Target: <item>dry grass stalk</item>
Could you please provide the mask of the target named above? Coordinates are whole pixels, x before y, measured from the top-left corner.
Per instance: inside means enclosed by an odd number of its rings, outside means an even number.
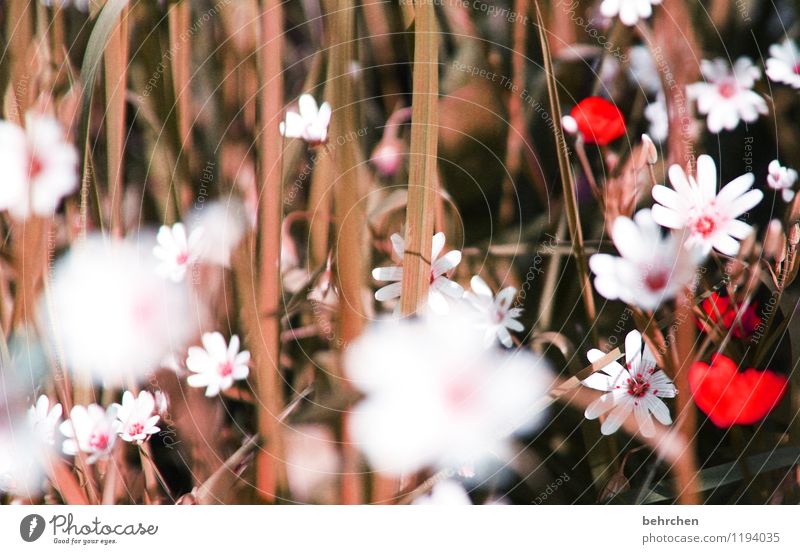
[[[431,239],[434,227],[436,179],[438,107],[438,43],[436,18],[433,5],[429,2],[419,1],[415,8],[412,120],[409,162],[409,193],[406,220],[405,249],[401,301],[401,312],[405,315],[413,315],[426,300],[430,282],[431,254]]]

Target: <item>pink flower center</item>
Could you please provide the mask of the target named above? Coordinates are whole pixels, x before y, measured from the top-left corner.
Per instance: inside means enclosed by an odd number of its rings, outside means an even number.
[[[650,384],[648,382],[644,381],[641,374],[637,374],[637,378],[631,378],[627,380],[628,394],[634,397],[639,398],[643,397],[648,392],[650,388]]]
[[[724,81],[718,85],[718,91],[721,96],[725,98],[731,98],[737,94],[738,88],[737,84],[733,81],[727,80],[729,81]]]
[[[705,215],[698,218],[694,223],[694,232],[701,235],[705,238],[708,238],[716,229],[716,224],[715,219],[709,216]]]
[[[796,74],[800,75],[800,62],[793,67],[793,72]]]
[[[95,432],[91,434],[88,442],[90,447],[94,450],[98,451],[102,451],[106,449],[108,445],[109,439],[108,434],[99,432]]]
[[[186,264],[189,258],[189,256],[188,252],[184,251],[183,251],[178,254],[176,258],[176,262],[178,265],[182,265]]]
[[[660,291],[666,287],[668,281],[668,277],[666,273],[662,271],[659,272],[649,273],[644,277],[644,283],[648,290],[655,292]]]
[[[219,364],[219,374],[223,377],[227,377],[231,375],[233,371],[233,364],[229,361]]]
[[[40,175],[44,168],[44,166],[38,156],[32,155],[29,161],[28,175],[30,180],[32,180],[36,178]]]
[[[504,311],[500,309],[496,309],[493,313],[493,321],[498,324],[502,322],[505,318],[505,313]]]
[[[473,380],[468,378],[454,379],[447,383],[444,390],[444,397],[446,405],[455,411],[464,410],[475,392],[475,384]]]
[[[140,422],[136,422],[128,426],[128,434],[131,436],[135,436],[140,434],[144,431],[144,427],[142,423]]]

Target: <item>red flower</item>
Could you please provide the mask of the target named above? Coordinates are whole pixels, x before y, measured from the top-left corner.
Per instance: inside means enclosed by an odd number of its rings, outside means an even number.
[[[758,422],[776,407],[787,390],[787,378],[769,370],[760,371],[750,368],[742,372],[737,371],[737,365],[729,358],[721,354],[713,355],[711,365],[701,362],[694,363],[689,371],[688,380],[696,404],[717,427],[728,428],[735,424],[748,425]]]
[[[600,97],[593,96],[584,99],[573,108],[570,115],[586,143],[602,145],[606,145],[624,135],[626,130],[624,117],[619,109],[612,103]]]
[[[726,296],[722,296],[715,292],[701,303],[701,307],[709,321],[698,318],[696,322],[699,330],[705,332],[711,330],[708,321],[714,324],[721,323],[727,331],[731,329],[740,306]],[[761,324],[761,318],[757,315],[757,303],[751,303],[744,311],[739,321],[735,326],[732,333],[735,338],[740,339],[752,336]]]

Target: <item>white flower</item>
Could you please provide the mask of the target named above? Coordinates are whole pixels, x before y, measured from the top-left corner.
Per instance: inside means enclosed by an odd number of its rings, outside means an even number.
[[[778,160],[773,160],[768,167],[768,173],[767,180],[769,187],[775,190],[781,191],[783,200],[789,203],[794,197],[795,193],[793,187],[798,177],[798,172],[791,168],[782,166]]]
[[[169,412],[169,401],[168,396],[161,390],[159,389],[154,392],[154,397],[155,409],[156,413],[162,416],[166,416]]]
[[[664,372],[655,368],[656,362],[650,349],[643,341],[640,333],[635,330],[627,334],[625,342],[626,368],[615,361],[605,366],[582,382],[586,386],[606,393],[588,406],[585,412],[585,417],[591,420],[611,411],[601,426],[602,435],[610,435],[617,431],[628,416],[633,412],[641,433],[644,437],[651,437],[656,433],[651,414],[665,426],[672,423],[668,408],[661,398],[674,398],[677,393],[676,388]],[[586,356],[592,363],[606,355],[598,349],[591,349]]]
[[[641,19],[648,19],[652,14],[652,6],[661,4],[661,0],[603,0],[600,9],[601,13],[604,17],[611,18],[618,16],[623,23],[628,26],[633,26]]]
[[[649,123],[648,133],[652,139],[659,143],[665,142],[668,138],[669,124],[667,105],[663,94],[659,93],[654,102],[650,102],[644,109],[644,115]]]
[[[90,0],[40,0],[42,4],[49,7],[54,6],[59,8],[63,8],[67,7],[71,4],[75,6],[79,10],[83,12],[87,12],[88,10]]]
[[[628,54],[630,62],[630,66],[629,70],[632,81],[639,86],[649,95],[657,95],[662,93],[662,85],[660,75],[649,48],[643,45],[635,45],[629,49]]]
[[[447,278],[446,274],[461,262],[461,251],[453,250],[448,252],[440,258],[439,257],[445,244],[445,235],[440,232],[433,235],[432,244],[430,279],[430,288],[428,294],[428,305],[435,313],[444,314],[450,309],[446,297],[461,299],[464,294],[463,288],[458,284]],[[399,266],[374,268],[372,272],[373,278],[379,281],[391,281],[392,283],[379,289],[375,293],[376,300],[385,301],[400,298],[403,273],[402,261],[405,254],[405,245],[404,240],[397,232],[391,236],[391,240],[394,252],[400,264]]]
[[[160,431],[156,424],[159,420],[159,416],[154,414],[155,400],[152,394],[146,391],[141,391],[137,398],[129,391],[124,391],[121,405],[115,403],[116,413],[115,430],[124,441],[141,444],[151,435]]]
[[[92,404],[86,407],[78,405],[73,407],[70,413],[70,419],[61,423],[60,428],[62,434],[67,437],[62,446],[64,454],[75,455],[80,451],[88,454],[87,463],[91,464],[108,456],[112,450],[116,439],[115,425],[117,405],[111,405],[107,411],[97,404]]]
[[[55,444],[55,429],[59,424],[63,411],[61,403],[56,403],[51,406],[50,401],[47,395],[40,395],[35,405],[30,407],[28,411],[28,422],[35,432],[45,444],[50,445]]]
[[[183,281],[188,267],[198,259],[198,251],[203,233],[203,228],[196,228],[187,236],[186,229],[182,223],[175,223],[171,228],[165,225],[160,228],[157,235],[157,244],[153,249],[153,253],[160,262],[156,270],[161,276],[166,277],[177,283]]]
[[[13,495],[25,498],[39,495],[42,491],[44,468],[47,458],[47,453],[41,442],[34,432],[28,426],[28,422],[23,419],[8,420],[5,413],[0,416],[0,491],[6,491]],[[4,411],[9,407],[3,406]]]
[[[464,505],[473,505],[464,487],[459,482],[449,479],[436,483],[428,494],[418,498],[412,503],[415,505],[449,505],[453,506]]]
[[[758,204],[764,196],[760,190],[750,190],[754,180],[753,173],[748,173],[737,178],[726,185],[717,193],[717,171],[713,159],[707,155],[700,155],[697,160],[697,177],[687,176],[681,166],[673,165],[669,168],[669,178],[673,188],[657,184],[651,192],[656,203],[652,210],[653,219],[661,225],[673,229],[687,229],[686,247],[699,247],[705,255],[713,248],[726,255],[735,256],[739,249],[739,241],[747,237],[752,230],[751,226],[737,218]]]
[[[760,114],[768,113],[767,103],[764,98],[752,90],[756,80],[761,76],[760,70],[748,57],[740,57],[735,63],[732,72],[724,59],[701,60],[701,71],[706,81],[694,83],[687,86],[688,96],[697,101],[698,112],[707,116],[707,125],[710,132],[718,133],[722,130],[732,130],[738,126],[741,120],[750,123],[757,120]]]
[[[228,346],[222,334],[218,332],[203,333],[202,339],[203,347],[194,346],[189,348],[186,363],[188,369],[195,374],[188,377],[187,382],[191,387],[206,387],[206,396],[211,397],[231,387],[234,381],[246,379],[249,373],[250,352],[246,351],[239,352],[240,341],[237,335],[232,336]]]
[[[241,241],[251,224],[244,205],[236,196],[226,197],[224,202],[220,200],[202,204],[193,212],[190,218],[190,236],[198,229],[204,229],[209,231],[203,233],[202,240],[198,246],[199,259],[206,263],[229,267],[232,254]]]
[[[800,89],[800,50],[794,42],[788,38],[781,44],[775,44],[771,46],[769,50],[770,56],[766,62],[766,75],[773,81],[789,85],[796,89]]]
[[[481,318],[479,322],[479,327],[485,330],[485,335],[484,339],[487,346],[491,346],[498,338],[504,346],[510,347],[514,344],[508,329],[518,332],[524,331],[524,326],[516,320],[520,315],[523,309],[512,307],[516,294],[516,289],[512,287],[507,287],[500,291],[495,298],[489,286],[477,275],[471,278],[471,291],[466,292],[464,296],[468,303],[480,313]]]
[[[0,165],[3,169],[3,183],[0,189],[0,210],[8,210],[15,219],[25,220],[32,214],[42,217],[52,216],[63,198],[76,190],[78,183],[78,153],[74,146],[65,140],[63,131],[57,120],[46,115],[29,112],[26,116],[26,129],[7,121],[0,121]]]
[[[299,113],[288,111],[285,116],[285,121],[280,123],[280,133],[287,138],[301,138],[311,145],[318,145],[326,142],[328,127],[331,117],[331,107],[327,102],[323,102],[318,109],[316,101],[311,94],[302,94],[298,102]]]
[[[39,309],[42,319],[46,321],[55,352],[63,352],[68,368],[92,373],[99,380],[119,384],[126,379],[141,377],[157,368],[170,353],[181,350],[196,331],[190,314],[197,313],[197,307],[193,306],[187,288],[160,278],[156,273],[151,241],[140,236],[138,244],[131,239],[116,240],[95,236],[76,244],[57,264],[54,271],[50,298],[42,297]]]
[[[507,443],[515,432],[533,429],[541,420],[543,414],[532,411],[532,407],[547,392],[552,378],[545,361],[524,349],[513,353],[483,347],[482,332],[473,325],[471,318],[456,308],[446,316],[424,315],[418,319],[386,320],[374,324],[345,353],[345,371],[353,383],[366,397],[354,408],[350,422],[351,436],[376,470],[392,474],[403,474],[429,467],[460,467],[478,462],[490,455],[502,457],[507,454]]]
[[[593,283],[599,294],[610,300],[618,300],[649,310],[654,310],[663,302],[674,297],[685,286],[692,282],[698,258],[696,251],[682,247],[681,238],[675,233],[662,238],[661,230],[654,220],[650,211],[646,209],[636,213],[633,220],[620,215],[614,220],[611,237],[622,257],[617,257],[607,254],[596,254],[591,257],[589,263],[591,270],[597,275]]]

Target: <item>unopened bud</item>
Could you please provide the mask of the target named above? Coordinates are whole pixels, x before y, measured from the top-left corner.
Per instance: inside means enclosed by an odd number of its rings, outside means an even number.
[[[770,259],[775,259],[780,262],[779,258],[784,248],[785,242],[786,240],[783,231],[781,222],[776,219],[772,219],[768,225],[763,244],[763,253],[765,258]]]
[[[399,140],[395,138],[384,137],[376,146],[372,153],[370,161],[380,174],[385,177],[390,177],[396,174],[401,166],[403,159],[403,143]]]
[[[561,124],[562,122],[562,127],[567,134],[573,135],[578,132],[578,125],[576,120],[570,115],[562,116]]]
[[[800,226],[798,223],[794,223],[789,230],[788,239],[789,244],[793,247],[796,247],[800,241]]]
[[[647,163],[650,165],[656,165],[658,158],[658,152],[656,147],[654,143],[648,134],[644,133],[641,137],[643,147]]]

